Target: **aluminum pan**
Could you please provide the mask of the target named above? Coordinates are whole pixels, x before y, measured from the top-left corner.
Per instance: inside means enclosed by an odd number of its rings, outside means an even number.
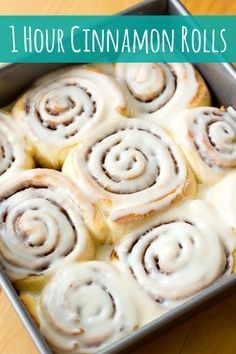
[[[232,291],[236,291],[236,275],[233,275],[227,279],[222,280],[198,294],[182,305],[164,315],[131,334],[114,343],[98,353],[102,354],[125,353],[130,353],[130,350],[158,335],[175,324],[188,317],[193,313],[201,308]],[[64,65],[62,64],[20,64],[8,64],[0,67],[0,105],[5,105],[17,95],[35,79],[45,73]],[[196,66],[203,75],[207,82],[213,94],[221,105],[231,105],[236,104],[236,97],[231,94],[236,91],[236,72],[232,65],[228,64],[215,63],[217,64],[197,64]],[[38,330],[19,299],[16,293],[0,266],[0,284],[27,329],[35,344],[41,354],[51,354],[51,352]],[[187,15],[188,13],[181,3],[177,0],[147,0],[120,13],[122,14],[158,14]]]
[[[20,301],[17,293],[12,285],[1,267],[0,268],[0,285],[9,299],[14,308],[30,335],[37,348],[41,354],[51,354],[51,352],[45,341],[40,333],[37,328],[34,322],[29,315],[21,301]]]

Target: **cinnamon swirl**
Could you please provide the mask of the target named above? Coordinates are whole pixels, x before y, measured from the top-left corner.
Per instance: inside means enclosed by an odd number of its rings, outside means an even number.
[[[198,179],[200,183],[211,184],[216,182],[232,169],[236,167],[236,111],[230,106],[226,111],[211,107],[200,107],[189,111],[182,116],[179,120],[175,130],[175,138],[177,142],[181,147]]]
[[[34,316],[42,333],[51,346],[54,353],[96,353],[103,348],[124,336],[130,333],[138,327],[139,323],[135,305],[131,299],[131,294],[124,287],[121,275],[113,266],[108,263],[100,261],[93,261],[77,264],[72,264],[61,269],[50,281],[44,289],[39,299],[29,301],[30,297],[24,294],[22,298],[24,302]]]
[[[56,171],[43,169],[37,169],[21,172],[1,185],[0,190],[0,262],[12,281],[23,280],[18,284],[23,286],[32,283],[32,276],[35,276],[35,280],[44,280],[44,276],[50,275],[58,268],[72,261],[92,259],[94,252],[94,245],[84,221],[84,215],[93,212],[91,206],[87,205],[71,182],[66,179],[61,173]],[[43,278],[38,276],[43,275]]]
[[[220,217],[206,202],[199,200],[194,200],[175,207],[155,218],[149,223],[136,230],[129,235],[116,246],[113,252],[112,260],[125,272],[129,271],[130,275],[141,288],[150,295],[153,300],[163,306],[170,308],[207,287],[217,280],[232,273],[235,263],[233,253],[236,247],[236,237]]]
[[[123,90],[128,98],[130,109],[130,115],[133,117],[140,117],[157,123],[164,128],[170,130],[175,120],[178,113],[188,108],[193,108],[198,106],[209,105],[211,101],[208,89],[203,79],[191,64],[157,63],[117,63],[114,70],[115,76],[121,84]]]
[[[123,226],[132,226],[137,222],[145,222],[145,217],[170,206],[175,201],[194,195],[196,191],[196,182],[178,148],[169,136],[159,126],[137,119],[128,119],[124,118],[100,126],[92,133],[87,135],[87,139],[71,152],[63,166],[63,173],[72,178],[79,188],[97,205],[98,209],[102,210],[113,234],[113,242],[118,236]]]
[[[72,67],[47,75],[36,82],[33,87],[20,98],[12,110],[16,120],[24,123],[24,128],[29,144],[32,144],[34,150],[35,158],[41,166],[59,169],[70,149],[78,143],[79,139],[90,130],[93,130],[99,123],[107,120],[115,113],[123,114],[127,112],[126,100],[115,80],[99,71],[90,67]]]

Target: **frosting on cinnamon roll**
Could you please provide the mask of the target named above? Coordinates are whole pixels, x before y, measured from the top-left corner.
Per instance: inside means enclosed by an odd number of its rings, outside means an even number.
[[[0,180],[1,182],[12,174],[19,170],[30,168],[32,168],[34,164],[29,150],[26,146],[25,141],[14,126],[12,117],[8,114],[0,112]]]
[[[125,273],[128,269],[130,274],[140,286],[143,289],[157,302],[164,306],[171,307],[175,305],[180,301],[185,299],[210,285],[221,277],[232,273],[234,260],[232,253],[236,247],[236,238],[231,231],[219,216],[206,202],[199,200],[185,202],[175,207],[155,218],[150,222],[126,237],[115,249],[113,253],[113,259]]]
[[[167,207],[174,201],[188,196],[195,193],[196,186],[193,177],[189,174],[184,160],[178,148],[172,140],[162,129],[155,125],[138,119],[128,119],[124,118],[99,127],[92,134],[88,135],[86,141],[82,142],[79,147],[74,149],[68,157],[63,167],[63,172],[72,178],[80,189],[102,209],[109,222],[113,222],[121,224],[131,224],[138,221],[143,221],[144,216]]]
[[[73,353],[96,353],[112,342],[133,331],[138,325],[138,321],[135,306],[130,298],[128,290],[124,286],[119,273],[108,263],[100,261],[95,261],[77,264],[73,264],[59,271],[46,286],[41,296],[37,312],[40,329],[56,353],[72,352]]]
[[[157,63],[117,63],[115,66],[115,76],[120,82],[124,91],[128,98],[130,106],[130,112],[131,116],[144,118],[156,122],[163,127],[169,129],[179,112],[187,108],[210,104],[210,96],[207,88],[201,76],[196,71],[191,64]]]
[[[231,107],[224,111],[217,108],[209,107],[201,107],[189,111],[182,116],[179,120],[175,130],[175,138],[181,147],[200,182],[210,184],[217,182],[222,177],[233,168],[236,167],[236,111]]]
[[[48,274],[52,272],[62,265],[75,260],[87,260],[94,256],[94,246],[83,218],[83,212],[88,214],[92,212],[91,207],[85,203],[72,183],[69,181],[59,172],[51,170],[36,169],[22,172],[8,180],[8,182],[1,184],[0,191],[0,262],[12,280],[23,279],[32,275]]]
[[[95,69],[86,67],[72,67],[53,73],[42,78],[36,82],[34,86],[21,97],[13,109],[14,116],[18,120],[23,121],[26,134],[28,140],[34,147],[36,158],[42,166],[47,167],[60,168],[69,150],[78,143],[78,140],[91,129],[96,128],[99,123],[104,121],[117,112],[123,114],[127,112],[126,100],[117,83],[110,77]]]
[[[212,204],[224,217],[228,222],[233,229],[236,234],[236,171],[233,171],[225,177],[219,182],[210,189],[207,194],[207,198]]]

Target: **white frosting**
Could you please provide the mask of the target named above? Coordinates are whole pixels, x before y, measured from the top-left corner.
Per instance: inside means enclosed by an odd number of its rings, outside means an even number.
[[[63,173],[70,175],[87,196],[101,205],[112,221],[117,221],[121,218],[131,214],[144,215],[151,211],[161,209],[171,203],[182,191],[185,184],[187,172],[185,162],[179,150],[172,140],[162,129],[155,125],[138,119],[127,119],[118,119],[110,122],[88,135],[86,140],[73,150],[63,166]]]
[[[23,121],[25,125],[25,131],[28,138],[37,148],[41,149],[41,153],[47,154],[46,147],[50,147],[55,154],[62,154],[64,149],[75,145],[84,133],[88,132],[88,130],[96,128],[99,123],[106,121],[112,112],[125,110],[126,106],[126,100],[115,80],[108,76],[100,72],[84,67],[72,67],[53,73],[42,78],[36,82],[32,89],[25,93],[23,97],[18,101],[13,109],[13,113],[16,119]]]
[[[1,186],[0,191],[0,261],[3,266],[12,280],[24,278],[33,274],[37,275],[42,274],[46,274],[56,269],[57,267],[77,259],[84,260],[91,258],[94,253],[94,248],[89,234],[82,217],[80,207],[82,204],[77,191],[73,186],[61,173],[51,170],[44,170],[36,169],[20,173]]]
[[[199,200],[185,202],[160,215],[125,238],[115,249],[118,259],[118,266],[125,272],[130,269],[130,273],[139,285],[143,289],[151,296],[153,300],[167,308],[175,306],[181,301],[210,285],[219,278],[224,275],[228,275],[232,272],[233,262],[232,252],[236,246],[236,239],[229,228],[225,225],[223,221],[206,202]]]
[[[218,183],[209,190],[207,198],[214,206],[224,217],[228,222],[233,229],[236,234],[236,171],[229,174],[225,177]]]
[[[216,182],[229,171],[231,167],[236,167],[236,113],[231,106],[226,112],[220,110],[220,109],[212,107],[200,107],[189,111],[181,116],[177,121],[174,131],[174,136],[177,142],[182,148],[194,171],[200,181],[207,184],[211,184]]]
[[[4,179],[6,179],[12,174],[19,170],[33,167],[33,162],[27,149],[24,141],[22,137],[18,133],[14,126],[11,116],[0,112],[0,178],[1,184]]]
[[[14,172],[24,168],[32,168],[32,161],[25,147],[25,142],[18,136],[12,123],[0,113],[0,261],[12,280],[27,278],[32,275],[54,275],[37,300],[37,311],[41,331],[56,353],[94,353],[154,319],[193,296],[219,279],[232,274],[234,262],[232,253],[236,247],[236,199],[236,172],[232,172],[210,189],[207,185],[217,182],[236,166],[236,111],[231,107],[225,112],[213,107],[202,107],[189,110],[192,101],[199,91],[199,82],[192,64],[138,63],[121,63],[117,64],[95,64],[103,73],[87,67],[74,67],[61,70],[43,77],[18,101],[13,110],[17,123],[23,123],[29,146],[41,163],[59,168],[72,147],[78,144],[67,158],[62,171],[76,182],[77,188],[58,172],[51,170],[31,170],[3,180]],[[199,181],[205,183],[198,189],[198,197],[210,201],[192,200],[168,209],[173,201],[182,194],[188,180],[186,164],[178,146],[160,126],[169,129],[186,156]],[[94,247],[88,228],[98,233],[102,241],[125,237],[123,226],[126,222],[133,231],[114,247],[106,245]],[[163,209],[167,211],[149,219],[134,230],[132,217],[139,217]],[[110,227],[111,234],[107,234],[106,222]],[[115,225],[121,225],[120,231],[116,231]],[[127,113],[132,119],[120,115]]]
[[[69,351],[75,353],[94,353],[134,330],[139,324],[136,312],[135,304],[131,301],[130,294],[119,273],[108,263],[100,261],[95,261],[77,264],[73,264],[58,272],[43,291],[38,308],[38,312],[40,329],[53,348],[55,353],[63,353]]]
[[[153,301],[146,293],[142,291],[136,282],[128,272],[122,272],[123,282],[128,290],[132,293],[132,298],[137,305],[137,311],[140,322],[140,327],[156,319],[167,312],[167,310],[158,304]],[[105,261],[109,262],[112,256],[112,252],[114,247],[113,245],[103,245],[97,247],[96,251],[96,255],[95,259],[98,260]],[[116,268],[120,271],[119,266]],[[115,267],[117,265],[114,263]],[[145,303],[145,306],[142,305]]]
[[[121,84],[124,91],[128,98],[130,109],[130,113],[132,117],[139,117],[156,122],[163,127],[169,129],[174,121],[178,113],[188,107],[191,101],[198,92],[199,84],[197,80],[193,66],[191,64],[159,63],[117,63],[115,66],[115,75],[117,79]]]

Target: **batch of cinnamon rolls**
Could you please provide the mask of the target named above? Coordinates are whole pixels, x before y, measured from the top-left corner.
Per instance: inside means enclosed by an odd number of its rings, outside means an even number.
[[[204,80],[191,64],[144,63],[140,64],[117,63],[69,67],[47,75],[39,80],[14,103],[10,111],[0,113],[0,263],[19,293],[22,300],[55,353],[95,353],[188,300],[199,292],[233,273],[236,269],[236,114],[234,107],[212,107],[210,94]]]

